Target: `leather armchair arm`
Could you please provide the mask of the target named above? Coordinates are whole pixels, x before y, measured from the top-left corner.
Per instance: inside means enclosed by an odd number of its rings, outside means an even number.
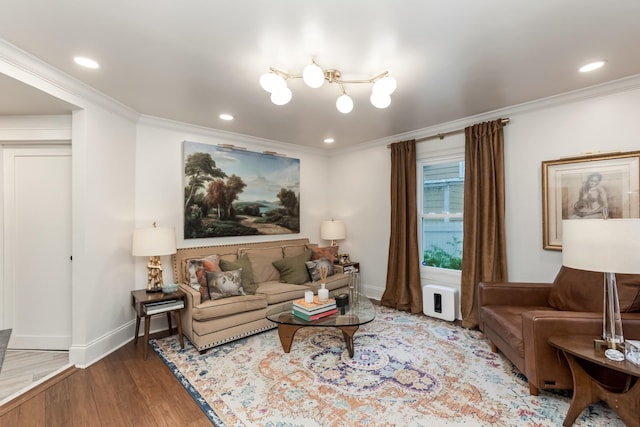
[[[525,374],[530,382],[540,388],[544,388],[544,384],[552,383],[558,388],[572,388],[572,379],[567,363],[559,350],[549,344],[548,341],[551,336],[572,335],[587,335],[598,339],[602,334],[602,313],[596,312],[582,312],[534,310],[522,314],[523,339],[525,356]],[[622,313],[623,327],[623,333],[626,338],[640,337],[640,313]]]
[[[490,305],[531,306],[544,307],[548,306],[548,299],[552,283],[513,282],[507,282],[503,283],[495,282],[480,282],[478,286],[478,307]]]

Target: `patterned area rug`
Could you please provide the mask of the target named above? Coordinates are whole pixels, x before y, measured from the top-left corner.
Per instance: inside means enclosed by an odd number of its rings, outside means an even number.
[[[334,328],[304,328],[297,331],[290,354],[283,353],[276,329],[212,349],[202,355],[185,341],[185,349],[181,350],[176,336],[152,341],[152,346],[198,403],[216,426],[445,426],[561,426],[571,400],[566,394],[541,391],[539,396],[531,396],[525,379],[513,365],[499,354],[492,353],[488,342],[481,332],[467,330],[447,322],[377,306],[377,320],[360,328],[354,337],[355,356],[350,360],[340,331]],[[586,408],[574,425],[591,426],[623,426],[622,421],[604,403]]]

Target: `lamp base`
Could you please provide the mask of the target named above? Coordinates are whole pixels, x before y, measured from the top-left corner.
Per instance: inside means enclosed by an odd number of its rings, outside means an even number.
[[[162,292],[162,288],[149,288],[151,289],[146,289],[146,293],[155,293]]]

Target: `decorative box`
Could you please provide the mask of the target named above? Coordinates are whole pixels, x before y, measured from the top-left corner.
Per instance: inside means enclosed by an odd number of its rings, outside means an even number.
[[[627,360],[640,367],[640,341],[636,340],[625,340],[625,356]]]

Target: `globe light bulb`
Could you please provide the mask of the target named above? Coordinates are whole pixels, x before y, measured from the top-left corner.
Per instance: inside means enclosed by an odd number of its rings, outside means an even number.
[[[338,111],[344,114],[346,114],[350,113],[353,109],[354,104],[352,100],[348,95],[344,94],[337,99],[336,103],[336,107]]]
[[[262,74],[259,81],[262,88],[269,93],[273,93],[286,87],[286,83],[283,77],[271,72],[268,73]]]
[[[317,88],[321,87],[324,83],[324,71],[316,64],[313,63],[306,66],[303,71],[303,80],[309,87],[313,88]]]
[[[292,93],[289,88],[285,86],[285,87],[276,91],[272,93],[271,98],[272,103],[276,105],[284,105],[288,103],[292,98]]]
[[[375,82],[372,88],[372,92],[387,95],[391,95],[395,90],[397,86],[397,82],[394,78],[389,76],[386,76],[381,79]]]
[[[389,95],[380,93],[372,93],[370,100],[373,106],[377,108],[382,109],[387,108],[390,104],[391,103],[391,99]]]

